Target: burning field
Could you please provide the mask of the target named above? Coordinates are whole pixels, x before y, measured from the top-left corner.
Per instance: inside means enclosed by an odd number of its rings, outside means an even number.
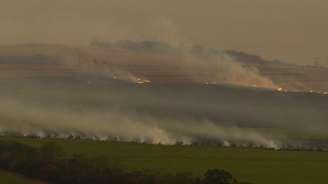
[[[142,42],[123,41],[115,43],[94,43],[89,46],[79,47],[40,45],[3,46],[0,50],[0,102],[0,130],[2,135],[15,135],[64,138],[80,138],[125,141],[159,144],[209,144],[226,146],[259,147],[278,149],[303,149],[328,150],[328,95],[328,80],[324,81],[328,68],[313,66],[309,67],[287,64],[276,61],[266,61],[259,57],[242,53],[197,47],[176,48],[159,42]]]

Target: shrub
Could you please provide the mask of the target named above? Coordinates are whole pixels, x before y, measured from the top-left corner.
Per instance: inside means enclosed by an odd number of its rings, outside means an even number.
[[[233,179],[232,175],[228,172],[224,170],[216,169],[210,169],[209,171],[208,169],[204,175],[203,183],[206,184],[233,184],[237,183],[236,180]]]

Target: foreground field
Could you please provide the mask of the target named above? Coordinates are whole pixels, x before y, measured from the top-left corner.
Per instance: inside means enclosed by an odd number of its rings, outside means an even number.
[[[208,168],[222,168],[231,172],[238,180],[247,181],[257,184],[285,184],[298,184],[323,183],[328,181],[326,174],[328,167],[328,152],[322,152],[284,151],[279,151],[255,149],[208,147],[148,145],[144,145],[128,143],[118,143],[78,140],[47,140],[12,138],[5,138],[27,144],[37,146],[44,142],[55,142],[64,148],[67,153],[74,154],[80,154],[86,156],[101,156],[106,157],[115,161],[123,168],[129,170],[144,170],[148,172],[176,173],[185,172],[189,172],[198,175],[203,174]]]
[[[28,179],[18,175],[8,172],[0,170],[0,183],[7,184],[45,184],[45,183],[32,180]]]

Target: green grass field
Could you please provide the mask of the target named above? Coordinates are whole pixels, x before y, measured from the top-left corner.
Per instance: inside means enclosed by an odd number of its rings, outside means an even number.
[[[191,146],[174,146],[152,145],[145,145],[129,143],[118,143],[82,140],[47,140],[12,138],[5,138],[27,144],[36,146],[46,141],[55,142],[64,148],[65,151],[70,154],[80,154],[86,156],[100,156],[109,158],[118,163],[121,168],[128,170],[142,170],[148,172],[175,173],[186,172],[192,173],[195,175],[199,175],[203,174],[205,170],[212,168],[220,168],[228,170],[238,179],[242,181],[248,181],[257,184],[299,184],[322,183],[328,182],[327,169],[328,171],[328,152],[287,151],[280,151],[256,149],[236,148],[224,148],[211,146],[207,147]]]

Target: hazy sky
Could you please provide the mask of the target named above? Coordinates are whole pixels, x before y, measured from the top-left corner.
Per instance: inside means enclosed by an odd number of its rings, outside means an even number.
[[[86,43],[94,39],[116,40],[121,39],[147,39],[164,40],[179,44],[185,44],[196,43],[208,46],[229,49],[236,49],[258,54],[267,58],[274,58],[288,60],[296,63],[313,62],[313,57],[321,57],[320,61],[328,63],[328,0],[323,0],[0,0],[0,43],[41,42],[80,43]]]

